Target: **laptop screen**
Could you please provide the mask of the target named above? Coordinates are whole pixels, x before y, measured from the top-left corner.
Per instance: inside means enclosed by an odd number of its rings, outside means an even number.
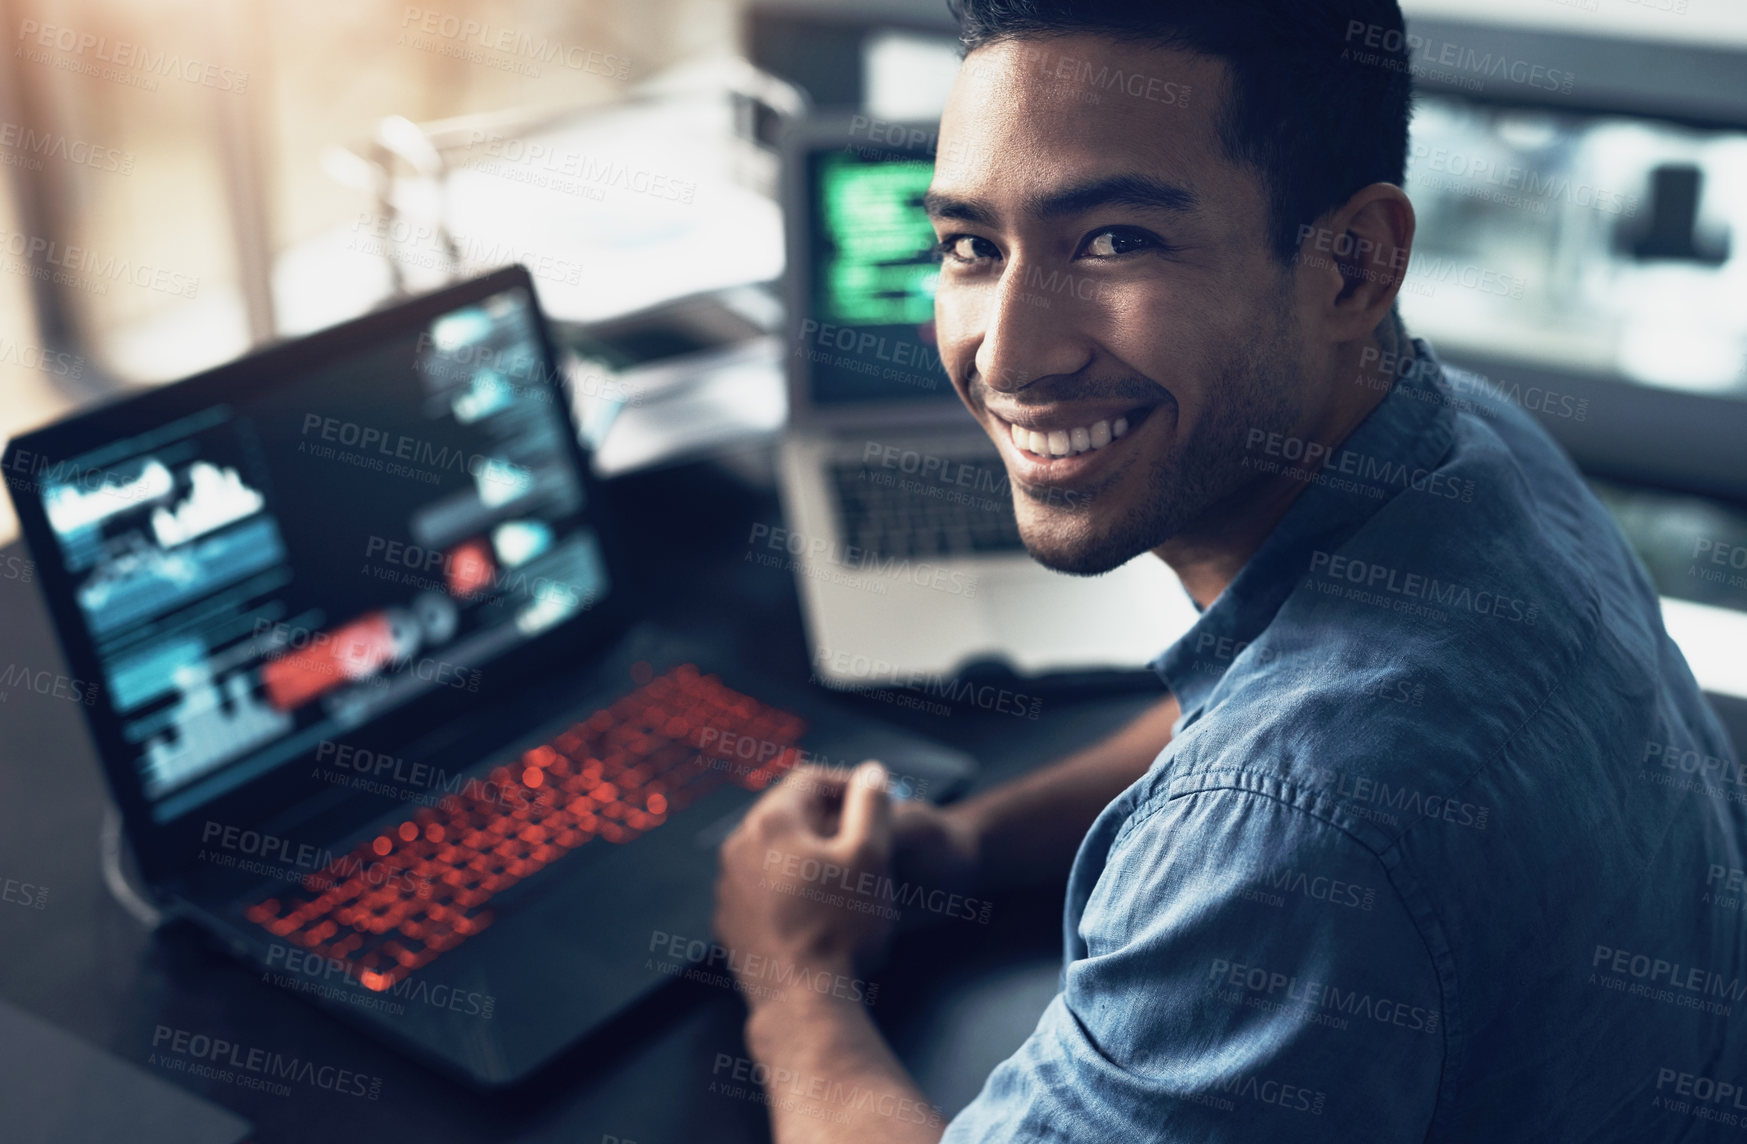
[[[118,723],[154,821],[168,822],[424,695],[477,693],[485,665],[606,597],[607,575],[544,343],[528,290],[516,286],[427,320],[379,324],[378,335],[311,362],[293,378],[263,377],[224,387],[230,399],[154,424],[130,419],[127,433],[58,463],[33,482],[104,680],[98,698]]]
[[[866,403],[957,401],[932,337],[933,301],[939,268],[933,258],[934,234],[921,206],[933,173],[933,161],[911,151],[839,143],[811,151],[806,157],[810,215],[809,249],[810,311],[801,325],[802,350],[808,358],[809,395],[815,405],[830,406]]]

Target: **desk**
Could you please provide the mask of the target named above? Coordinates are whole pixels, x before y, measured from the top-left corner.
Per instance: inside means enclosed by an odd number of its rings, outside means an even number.
[[[150,935],[104,890],[97,843],[107,794],[73,700],[14,687],[0,704],[0,878],[47,889],[42,909],[0,899],[0,994],[89,1042],[255,1121],[262,1144],[307,1140],[599,1142],[610,1137],[642,1144],[767,1140],[765,1109],[756,1102],[710,1090],[713,1082],[737,1083],[721,1061],[743,1055],[740,1000],[724,989],[678,984],[643,1009],[622,1041],[584,1044],[523,1089],[496,1096],[476,1095],[407,1060],[297,997],[266,985],[180,924]],[[999,902],[988,927],[959,921],[900,940],[881,981],[876,1017],[931,1098],[950,1114],[971,1100],[989,1069],[1022,1041],[1054,990],[1060,949],[1059,901]],[[638,569],[672,604],[661,619],[731,649],[768,675],[805,679],[806,652],[791,574],[744,561],[749,524],[781,519],[768,483],[769,456],[757,452],[738,459],[748,481],[710,464],[619,480],[613,487],[625,522],[660,520],[636,539]],[[1095,697],[1047,697],[1038,721],[957,708],[948,717],[854,698],[863,711],[960,746],[983,760],[982,786],[1030,769],[1112,728],[1159,694],[1144,686]],[[286,1096],[168,1072],[150,1063],[158,1026],[180,1029],[382,1079],[378,1100],[296,1084]],[[57,672],[63,669],[35,585],[5,575],[25,555],[16,543],[0,551],[0,663]]]

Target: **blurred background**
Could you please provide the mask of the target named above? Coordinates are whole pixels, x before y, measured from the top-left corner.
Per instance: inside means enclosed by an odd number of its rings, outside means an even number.
[[[776,143],[784,123],[810,109],[926,123],[936,115],[957,63],[944,0],[869,3],[730,0],[432,0],[422,4],[313,0],[0,0],[10,50],[0,92],[0,436],[106,395],[187,375],[272,341],[352,317],[399,294],[514,260],[531,264],[546,307],[569,332],[623,329],[621,338],[567,339],[600,372],[643,371],[584,411],[606,466],[623,472],[778,433],[785,417],[779,352],[783,237]],[[1402,297],[1410,328],[1538,414],[1589,472],[1658,574],[1690,658],[1718,661],[1708,685],[1747,696],[1747,685],[1717,681],[1741,645],[1742,569],[1722,561],[1720,580],[1695,572],[1693,537],[1747,556],[1742,420],[1747,376],[1747,6],[1737,0],[1408,0],[1419,92],[1408,188],[1421,214],[1418,247]],[[659,397],[666,415],[622,419],[620,440],[607,440],[619,406]],[[702,370],[651,368],[726,344],[733,352]],[[703,293],[713,304],[675,319],[671,303]],[[0,505],[0,539],[16,535],[9,507]],[[627,320],[668,305],[664,322]],[[713,369],[716,389],[691,384]]]

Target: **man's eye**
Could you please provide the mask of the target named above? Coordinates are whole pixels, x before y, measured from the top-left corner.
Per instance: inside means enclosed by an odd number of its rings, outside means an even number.
[[[1082,255],[1090,257],[1113,257],[1148,250],[1165,250],[1165,244],[1155,236],[1145,231],[1123,227],[1114,227],[1095,232],[1089,236],[1081,250]]]
[[[950,235],[940,241],[934,249],[937,259],[958,264],[968,264],[999,257],[999,250],[986,239],[969,235]]]

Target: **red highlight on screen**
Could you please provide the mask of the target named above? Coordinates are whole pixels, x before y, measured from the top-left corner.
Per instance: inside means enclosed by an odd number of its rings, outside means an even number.
[[[386,612],[373,612],[341,628],[328,639],[316,641],[267,664],[262,668],[262,680],[269,702],[280,711],[293,709],[348,681],[370,676],[393,660],[395,647],[391,626]]]
[[[449,594],[459,599],[470,598],[491,585],[497,571],[489,548],[483,539],[473,539],[458,545],[450,554],[446,563]]]

